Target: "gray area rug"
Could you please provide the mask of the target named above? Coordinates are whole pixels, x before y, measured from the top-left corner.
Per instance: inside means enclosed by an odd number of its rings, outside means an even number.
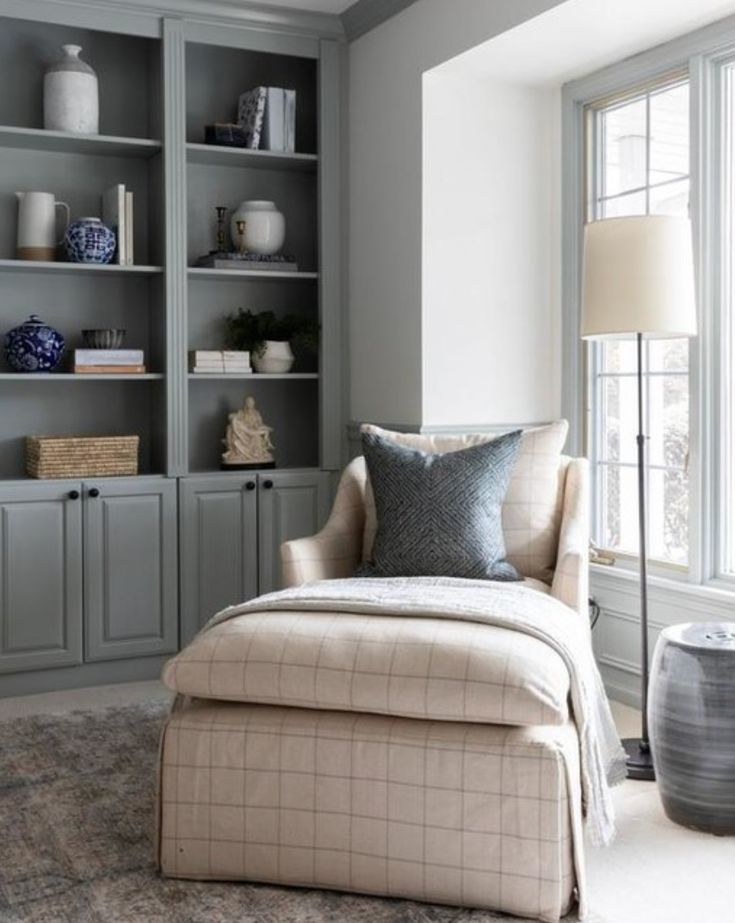
[[[160,878],[154,868],[152,843],[155,770],[159,734],[166,707],[151,704],[47,716],[24,717],[0,723],[0,922],[7,923],[221,923],[488,923],[512,918],[491,913],[319,891],[244,884],[182,882]]]

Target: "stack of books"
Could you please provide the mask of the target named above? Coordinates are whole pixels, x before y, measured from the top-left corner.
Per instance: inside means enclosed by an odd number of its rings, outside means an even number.
[[[246,148],[294,153],[295,149],[295,132],[296,90],[277,87],[259,86],[240,95],[238,103],[238,122],[245,134]]]
[[[280,254],[272,255],[265,255],[248,252],[225,252],[213,251],[208,255],[198,258],[196,266],[205,268],[249,271],[298,272],[298,264],[292,256]]]
[[[102,217],[103,223],[115,231],[117,242],[115,262],[120,265],[134,265],[134,238],[133,193],[126,190],[125,184],[116,184],[106,189],[102,197]]]
[[[196,374],[227,374],[240,375],[252,373],[249,351],[194,350],[189,353],[189,371]]]
[[[76,349],[74,353],[74,372],[80,374],[141,374],[146,372],[143,350],[133,349]]]

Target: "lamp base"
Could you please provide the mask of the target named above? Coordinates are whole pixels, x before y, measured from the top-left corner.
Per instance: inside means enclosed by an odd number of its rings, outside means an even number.
[[[628,738],[621,740],[627,755],[627,778],[646,781],[655,781],[655,775],[649,743],[643,741],[639,738]]]

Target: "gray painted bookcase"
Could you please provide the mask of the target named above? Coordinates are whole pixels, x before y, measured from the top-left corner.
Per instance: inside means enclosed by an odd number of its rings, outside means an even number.
[[[80,344],[83,327],[123,327],[127,344],[146,350],[147,375],[14,374],[0,358],[0,695],[157,676],[162,663],[218,608],[279,586],[278,546],[285,539],[314,532],[326,517],[333,479],[342,462],[339,89],[343,37],[337,17],[242,9],[186,0],[157,12],[157,4],[51,0],[0,0],[0,85],[13,91],[0,94],[0,333],[35,313],[64,333],[69,351]],[[21,262],[14,260],[18,189],[50,191],[71,206],[72,217],[99,214],[101,192],[120,181],[135,193],[135,267]],[[223,319],[238,307],[318,316],[322,328],[319,357],[284,376],[193,376],[188,373],[187,350],[222,347]],[[274,199],[287,218],[286,248],[299,262],[299,273],[234,272],[193,268],[195,259],[215,246],[214,205],[234,206],[248,198]],[[23,437],[35,433],[110,433],[138,433],[142,444],[138,477],[37,482],[23,475]],[[260,83],[297,89],[297,154],[283,154],[203,145],[204,123],[232,120],[238,93]],[[79,44],[100,79],[100,136],[77,136],[42,130],[42,72],[63,43]],[[270,471],[227,473],[218,468],[227,413],[241,405],[245,394],[253,394],[265,419],[275,429],[277,468]]]

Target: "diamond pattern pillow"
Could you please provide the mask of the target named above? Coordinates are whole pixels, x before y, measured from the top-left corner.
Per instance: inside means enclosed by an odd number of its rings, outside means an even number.
[[[365,432],[362,437],[363,450],[374,494],[377,516],[377,529],[371,558],[358,569],[359,576],[444,576],[509,581],[522,579],[515,568],[506,561],[501,519],[501,510],[521,441],[521,432],[509,433],[490,442],[446,454],[430,454],[398,444],[373,433]]]
[[[564,419],[553,423],[523,431],[520,449],[503,505],[503,529],[508,559],[522,575],[551,583],[555,566],[564,487],[564,470],[561,453],[567,436],[568,424]],[[370,432],[396,443],[430,453],[446,453],[491,441],[498,437],[493,434],[436,435],[395,432],[365,423],[361,432]],[[374,537],[377,526],[373,493],[368,476],[365,495],[366,515],[363,540],[363,560],[371,558]]]

